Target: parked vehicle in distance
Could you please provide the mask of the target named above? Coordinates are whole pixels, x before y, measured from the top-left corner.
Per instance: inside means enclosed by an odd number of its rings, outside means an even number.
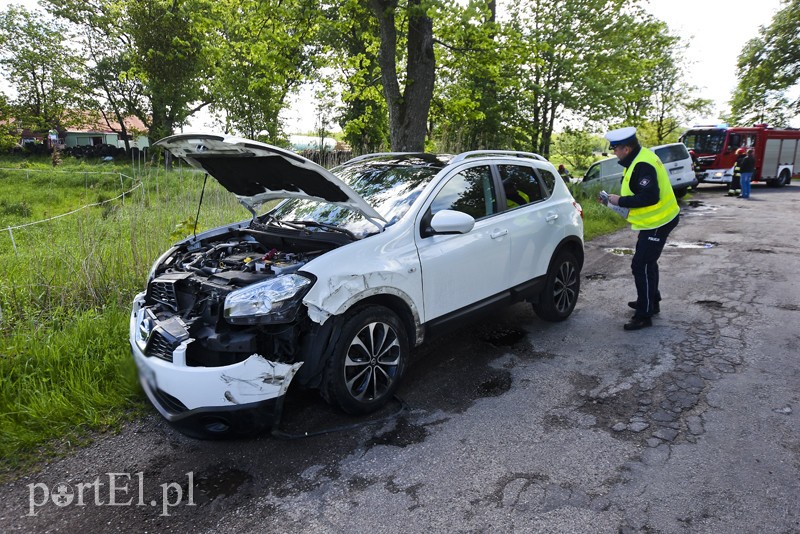
[[[670,181],[676,196],[679,198],[684,197],[690,187],[695,187],[698,183],[693,167],[691,156],[683,143],[671,143],[673,144],[660,145],[650,148],[661,160],[669,174]],[[575,190],[586,196],[595,196],[602,190],[610,193],[619,194],[625,168],[619,164],[617,157],[612,157],[594,163],[590,166],[581,182],[575,184]]]
[[[574,185],[574,190],[586,196],[595,197],[599,192],[603,190],[609,193],[619,194],[625,168],[620,165],[617,157],[611,157],[594,163],[589,167],[582,180]]]
[[[689,188],[698,186],[698,180],[695,174],[692,158],[686,147],[683,143],[672,143],[668,144],[655,146],[650,148],[660,159],[669,173],[669,179],[676,197],[681,198],[686,195]]]
[[[378,409],[391,399],[408,365],[410,350],[437,333],[463,325],[467,319],[519,301],[529,301],[540,319],[560,322],[570,316],[577,302],[584,256],[582,211],[552,164],[535,154],[500,151],[478,151],[452,155],[394,153],[359,156],[330,171],[291,152],[255,141],[208,134],[182,134],[163,139],[156,144],[206,172],[236,196],[252,217],[187,238],[167,250],[152,266],[145,291],[135,296],[130,322],[130,344],[143,389],[160,414],[183,433],[200,438],[219,438],[257,433],[278,419],[288,386],[318,389],[326,400],[349,414],[364,414]],[[284,199],[267,212],[259,211],[265,202]]]

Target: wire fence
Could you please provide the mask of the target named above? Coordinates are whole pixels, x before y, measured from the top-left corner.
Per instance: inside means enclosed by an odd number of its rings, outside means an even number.
[[[143,186],[142,182],[135,183],[135,178],[120,172],[74,171],[67,171],[28,169],[0,168],[0,171],[21,172],[26,172],[26,179],[30,179],[30,173],[49,173],[47,174],[59,173],[75,175],[85,175],[86,179],[90,175],[110,175],[119,176],[121,189],[125,189],[125,179],[129,179],[132,186],[115,197],[102,201],[86,204],[61,214],[34,221],[16,225],[10,225],[4,228],[0,229],[0,233],[8,232],[15,255],[18,251],[17,246],[13,231],[46,223],[72,215],[88,208],[100,206],[121,200],[124,205],[125,198]]]

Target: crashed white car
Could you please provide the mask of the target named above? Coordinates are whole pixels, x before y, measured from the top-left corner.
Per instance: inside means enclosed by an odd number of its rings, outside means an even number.
[[[425,154],[378,154],[358,157],[330,171],[293,153],[258,142],[210,134],[180,134],[156,143],[202,170],[234,194],[251,214],[250,219],[186,238],[165,252],[153,265],[145,291],[135,297],[130,322],[130,342],[143,389],[156,409],[181,432],[204,439],[253,434],[276,422],[289,386],[318,389],[326,400],[348,413],[359,414],[378,410],[392,397],[408,363],[410,350],[435,333],[463,324],[468,317],[527,299],[542,320],[566,320],[576,305],[584,256],[582,213],[553,166],[539,155],[501,151],[475,151],[453,156]],[[258,211],[262,203],[276,199],[286,199],[265,214]]]

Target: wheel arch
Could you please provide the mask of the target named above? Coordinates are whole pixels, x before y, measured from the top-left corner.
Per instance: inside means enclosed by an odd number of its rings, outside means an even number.
[[[349,314],[356,313],[363,308],[376,305],[384,307],[395,313],[399,318],[406,329],[406,334],[410,345],[415,346],[420,344],[422,340],[422,333],[418,314],[411,307],[404,299],[397,295],[386,293],[378,293],[367,296],[348,306],[343,312]]]
[[[578,262],[579,269],[582,271],[584,263],[585,252],[584,251],[584,245],[581,239],[576,236],[572,235],[562,240],[555,249],[548,265],[548,272],[559,253],[565,250],[571,252],[575,257]]]

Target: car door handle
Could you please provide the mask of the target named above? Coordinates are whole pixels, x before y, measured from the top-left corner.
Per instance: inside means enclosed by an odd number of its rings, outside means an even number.
[[[548,222],[551,222],[557,219],[558,218],[558,214],[556,213],[550,213],[546,216],[545,220]]]
[[[508,230],[506,229],[500,229],[498,230],[494,230],[490,235],[491,239],[496,239],[504,236],[508,234]]]

